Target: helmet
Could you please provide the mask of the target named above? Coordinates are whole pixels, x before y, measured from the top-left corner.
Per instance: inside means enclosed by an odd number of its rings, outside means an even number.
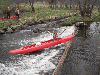
[[[57,33],[57,30],[54,30],[54,33]]]

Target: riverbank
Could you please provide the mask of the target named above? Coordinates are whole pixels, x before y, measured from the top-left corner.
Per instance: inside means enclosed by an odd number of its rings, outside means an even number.
[[[57,21],[57,22],[52,24],[53,26],[57,26],[62,25],[60,26],[72,25],[74,23],[78,22],[93,21],[99,21],[100,18],[98,13],[97,10],[94,10],[91,17],[87,17],[83,18],[80,16],[79,11],[77,12],[72,11],[74,10],[70,10],[63,8],[65,9],[53,9],[49,8],[49,6],[45,4],[39,3],[38,2],[34,4],[34,6],[35,12],[33,12],[32,13],[31,8],[28,3],[25,7],[23,4],[20,5],[21,9],[20,7],[20,12],[21,18],[17,19],[6,19],[0,20],[0,33],[4,34],[5,33],[12,33],[17,29],[21,29],[25,27],[33,25],[40,24],[44,23],[48,25],[47,23],[51,21]],[[62,21],[60,19],[66,19]]]

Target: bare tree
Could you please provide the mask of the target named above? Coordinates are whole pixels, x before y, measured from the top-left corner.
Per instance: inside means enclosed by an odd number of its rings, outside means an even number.
[[[59,0],[60,5],[60,9],[64,7],[65,1],[66,0]]]
[[[82,17],[89,16],[91,16],[91,12],[92,14],[93,7],[97,1],[98,0],[78,0],[79,7],[79,11],[80,11]]]
[[[47,3],[48,1],[48,3],[51,9],[52,8],[57,8],[58,7],[57,4],[58,0],[45,0]]]
[[[31,7],[33,12],[35,12],[34,6],[33,6],[35,1],[33,0],[29,0],[30,4]]]

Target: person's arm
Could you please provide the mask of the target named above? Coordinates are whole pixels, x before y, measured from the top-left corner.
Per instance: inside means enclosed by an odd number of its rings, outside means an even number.
[[[18,9],[18,13],[19,15],[19,11]]]

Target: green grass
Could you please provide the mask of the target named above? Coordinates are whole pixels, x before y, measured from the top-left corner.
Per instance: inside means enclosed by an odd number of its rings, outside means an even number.
[[[8,6],[12,3],[8,0],[4,1],[6,0],[0,0],[0,9],[1,11],[5,11],[7,8],[5,5],[6,2]]]
[[[34,18],[34,20],[38,19],[36,20],[43,18],[41,19],[45,20],[49,18],[50,19],[51,17],[51,19],[55,16],[59,18],[66,16],[69,16],[67,15],[71,14],[75,12],[73,10],[69,10],[64,8],[65,9],[50,9],[50,8],[45,6],[44,8],[44,5],[40,2],[36,3],[34,5],[35,12],[31,12],[31,8],[29,4],[28,2],[28,4],[24,6],[24,4],[20,4],[20,11],[23,10],[24,10],[24,13],[19,14],[21,15],[21,16],[20,20],[19,18],[20,22],[25,22],[25,19],[28,23],[26,24],[31,24],[31,23]],[[84,21],[91,20],[91,19],[91,18],[85,18],[85,19],[81,17],[76,16],[72,16],[70,17],[69,17],[68,21],[61,23],[59,24],[62,25],[71,24],[71,23],[79,21]],[[2,21],[1,19],[0,22],[4,22],[3,27],[7,27],[10,26],[10,22],[12,22],[16,24],[18,21],[17,19],[6,19]],[[98,22],[100,18],[97,14],[93,12],[92,15],[93,18],[97,17],[97,16],[99,17],[95,19],[92,19],[93,20],[95,20],[93,21],[98,20]],[[97,7],[94,7],[93,11],[96,11],[97,11]],[[27,9],[27,13],[26,11]]]
[[[92,13],[92,17],[93,19],[91,20],[96,21],[100,21],[100,14],[98,14],[94,13],[93,15]]]
[[[31,7],[21,7],[20,10],[24,10],[31,11]]]
[[[74,23],[78,21],[80,21],[78,20],[82,17],[72,16],[68,18],[68,20],[62,23],[59,23],[59,24],[64,26],[70,24]]]
[[[93,9],[93,11],[98,11],[98,8],[94,6]]]
[[[71,10],[65,10],[61,9],[63,10],[55,9],[57,10],[53,9],[48,8],[50,7],[45,7],[45,8],[42,6],[34,6],[35,12],[36,13],[31,14],[33,13],[29,13],[28,16],[26,15],[23,16],[22,14],[22,18],[24,21],[24,18],[31,17],[31,19],[39,19],[43,18],[45,21],[47,16],[48,17],[50,18],[51,15],[51,17],[54,16],[59,16],[57,17],[61,16],[65,16],[67,12],[68,13],[73,13],[75,11]],[[26,8],[25,6],[24,8],[26,11],[28,7]],[[30,7],[30,9],[31,9],[31,8]],[[34,16],[33,17],[33,15],[34,15]]]

